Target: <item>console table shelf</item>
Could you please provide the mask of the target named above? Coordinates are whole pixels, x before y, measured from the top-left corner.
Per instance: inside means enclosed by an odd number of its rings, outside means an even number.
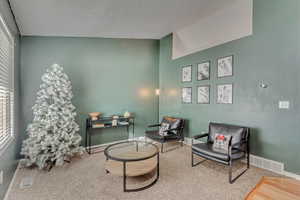
[[[91,130],[94,129],[100,129],[115,128],[119,128],[126,127],[126,129],[128,136],[128,140],[129,138],[129,131],[130,127],[132,128],[133,138],[134,136],[134,120],[135,120],[133,116],[129,117],[123,117],[119,116],[119,118],[113,118],[113,116],[109,117],[102,117],[96,120],[92,120],[89,116],[86,120],[86,131],[85,144],[87,152],[90,154],[92,153],[91,149]],[[114,126],[112,122],[113,120],[117,120],[117,124],[115,125]]]

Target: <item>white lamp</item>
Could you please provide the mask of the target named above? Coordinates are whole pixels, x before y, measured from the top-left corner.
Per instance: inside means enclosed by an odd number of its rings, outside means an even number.
[[[160,94],[160,89],[155,89],[155,93],[158,97]]]

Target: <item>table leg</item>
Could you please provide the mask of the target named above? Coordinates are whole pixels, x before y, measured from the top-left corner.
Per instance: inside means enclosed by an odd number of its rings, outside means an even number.
[[[88,151],[88,137],[87,139],[88,135],[88,120],[86,120],[86,124],[85,135],[85,147],[87,151]],[[90,152],[88,152],[88,153],[89,153]]]
[[[134,133],[135,129],[135,123],[133,118],[133,125],[132,123],[133,127],[133,139],[135,136],[135,131]]]
[[[157,181],[159,178],[159,152],[157,155]]]
[[[88,136],[89,134],[89,154],[91,154],[91,134],[89,132]]]
[[[127,130],[128,140],[130,139],[129,126],[128,124],[126,127]]]
[[[127,191],[126,186],[126,177],[127,179],[126,174],[126,163],[124,160],[123,165],[123,189],[125,193]]]

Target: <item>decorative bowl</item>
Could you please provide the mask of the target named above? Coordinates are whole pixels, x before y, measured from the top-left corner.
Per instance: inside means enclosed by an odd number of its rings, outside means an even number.
[[[102,112],[91,112],[93,113],[89,113],[89,117],[90,116],[92,120],[96,120],[100,117],[101,113]]]

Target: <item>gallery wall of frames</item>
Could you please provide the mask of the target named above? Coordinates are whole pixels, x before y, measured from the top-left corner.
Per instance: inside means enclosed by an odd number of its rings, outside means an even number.
[[[196,96],[197,94],[196,103],[199,104],[211,104],[211,89],[214,88],[216,89],[216,104],[233,104],[233,82],[226,82],[226,78],[233,76],[234,62],[234,55],[229,56],[221,57],[216,59],[216,66],[217,70],[216,71],[216,75],[217,79],[221,79],[225,81],[222,83],[214,85],[210,83],[211,79],[211,68],[213,67],[210,60],[198,63],[195,65],[189,64],[191,65],[182,66],[181,75],[181,81],[183,85],[182,88],[182,96],[181,94],[183,104],[193,104],[193,87],[185,86],[186,85],[193,82],[193,67],[197,68],[196,70],[195,81],[197,81],[198,85],[196,88]],[[206,84],[201,84],[204,80]]]

